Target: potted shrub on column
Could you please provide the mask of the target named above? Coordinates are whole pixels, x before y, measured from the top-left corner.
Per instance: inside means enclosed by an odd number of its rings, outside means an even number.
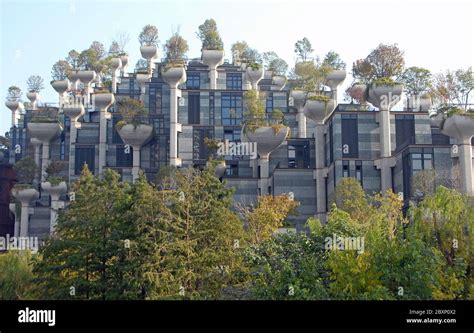
[[[270,72],[272,73],[272,82],[275,90],[283,90],[284,87],[287,81],[286,73],[288,69],[288,65],[283,59],[279,58],[275,52],[272,51],[263,53],[263,57],[265,64],[265,70],[267,73]]]
[[[185,39],[180,36],[177,31],[165,44],[164,49],[166,56],[166,63],[162,71],[162,78],[170,86],[170,164],[173,166],[177,166],[181,165],[181,161],[178,156],[177,145],[177,136],[181,129],[181,125],[178,121],[178,107],[177,103],[178,95],[178,85],[183,83],[187,80],[185,68],[186,64],[184,57],[188,49],[188,45]]]
[[[59,60],[53,65],[51,73],[52,78],[51,85],[56,92],[58,93],[59,97],[59,103],[61,109],[64,103],[64,94],[70,90],[70,83],[67,78],[67,74],[70,70],[70,66],[68,62],[64,60]]]
[[[149,142],[153,135],[153,127],[147,123],[147,111],[142,102],[137,100],[126,97],[117,102],[117,110],[122,116],[122,120],[116,124],[116,129],[125,144],[130,145],[133,149],[133,164],[132,171],[133,179],[137,180],[140,166],[140,151],[142,146]]]
[[[303,39],[299,40],[295,43],[295,47],[294,51],[297,55],[298,59],[295,65],[295,73],[300,76],[306,75],[308,71],[307,67],[313,63],[312,59],[310,59],[311,55],[314,50],[312,47],[311,42],[305,36]]]
[[[223,64],[224,60],[224,54],[223,43],[218,31],[216,23],[214,19],[207,19],[203,24],[199,26],[197,34],[202,43],[202,62],[209,67],[210,89],[216,89],[217,71],[217,67]]]
[[[27,97],[29,99],[31,103],[31,108],[32,110],[36,110],[36,104],[39,98],[39,92],[44,89],[44,81],[42,77],[37,75],[34,75],[29,77],[26,83],[27,83],[28,90]]]
[[[17,176],[18,182],[12,189],[12,195],[19,201],[19,205],[17,206],[17,216],[20,216],[19,236],[24,237],[28,236],[29,220],[29,203],[33,200],[38,200],[39,194],[34,185],[33,182],[38,169],[37,165],[31,157],[25,157],[13,166]],[[18,211],[21,210],[21,213]]]
[[[330,69],[326,77],[325,84],[329,86],[332,92],[332,98],[337,102],[337,90],[338,86],[342,84],[346,77],[346,69],[345,71],[346,66],[345,62],[340,58],[339,54],[333,51],[329,51],[326,55],[323,61],[322,65],[330,68]]]
[[[408,67],[403,73],[400,80],[404,85],[407,97],[407,109],[414,111],[428,111],[431,107],[432,103],[431,98],[428,92],[431,86],[431,72],[427,69],[419,67]]]
[[[12,127],[16,127],[18,125],[18,121],[20,118],[20,110],[24,109],[23,105],[20,100],[21,100],[21,97],[22,93],[20,88],[16,86],[9,86],[5,104],[7,106],[6,107],[10,109],[12,113],[11,124]]]
[[[54,232],[56,224],[58,210],[61,208],[59,204],[59,200],[61,196],[67,193],[67,185],[64,178],[61,174],[65,167],[67,162],[64,161],[52,160],[49,164],[46,170],[47,176],[45,182],[42,182],[41,185],[42,190],[46,192],[51,198],[50,230],[51,235]]]
[[[32,137],[42,141],[42,152],[41,175],[41,180],[44,180],[45,175],[44,174],[49,160],[50,146],[50,142],[58,136],[64,128],[58,116],[58,109],[47,107],[33,111],[32,112],[31,118],[27,126],[29,132]]]
[[[158,56],[158,29],[153,25],[147,24],[149,25],[144,26],[138,38],[141,46],[140,50],[142,57],[146,59],[148,63],[149,72],[152,73],[153,68],[152,67],[152,60]]]

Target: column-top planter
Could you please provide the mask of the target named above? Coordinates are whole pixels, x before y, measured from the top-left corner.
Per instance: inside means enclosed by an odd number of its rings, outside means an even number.
[[[181,66],[177,67],[171,67],[163,69],[162,74],[162,76],[163,80],[173,88],[177,88],[178,85],[183,83],[186,82],[187,78],[186,73],[184,66]]]
[[[65,79],[67,80],[57,80],[51,81],[51,85],[55,91],[59,94],[63,94],[64,93],[70,89],[70,84],[69,80]]]
[[[5,104],[5,106],[11,110],[13,112],[18,110],[19,109],[23,109],[23,104],[21,102],[17,101],[6,101]]]
[[[145,45],[140,47],[140,51],[143,58],[147,59],[149,61],[158,56],[158,50],[157,46],[153,45]]]
[[[128,54],[123,54],[118,57],[121,59],[122,68],[124,68],[125,69],[128,64],[129,58]]]
[[[137,73],[136,75],[136,79],[139,85],[141,86],[150,81],[151,77],[151,76],[148,72],[146,73]]]
[[[216,69],[216,68],[224,63],[224,50],[209,50],[203,49],[201,59],[203,64],[208,66],[210,70],[211,69]]]
[[[80,71],[76,73],[78,78],[84,85],[88,85],[95,79],[97,75],[95,71]]]
[[[474,135],[474,115],[464,114],[456,114],[446,118],[442,124],[441,130],[443,134],[455,138],[459,141],[463,143],[469,143],[471,139]]]
[[[77,121],[78,118],[84,114],[85,110],[84,111],[84,107],[82,104],[79,104],[75,105],[65,105],[63,109],[63,113],[73,121]]]
[[[336,106],[334,100],[321,98],[320,100],[314,98],[320,97],[318,96],[314,97],[308,97],[306,100],[303,111],[306,117],[314,121],[319,124],[323,124],[326,120],[333,112]]]
[[[275,129],[274,127],[269,126],[259,127],[254,130],[246,129],[245,126],[242,130],[241,136],[244,142],[257,143],[257,151],[258,155],[262,158],[268,158],[269,154],[275,150],[283,144],[288,137],[290,133],[289,127],[285,126],[281,126]]]
[[[289,96],[293,98],[294,106],[297,109],[302,109],[304,106],[306,98],[306,92],[302,90],[296,89],[292,89]]]
[[[120,57],[114,57],[116,58],[112,58],[110,64],[112,69],[114,73],[120,68],[122,67],[122,61]]]
[[[344,70],[334,70],[328,74],[326,78],[326,85],[330,87],[332,91],[338,88],[336,87],[343,83],[346,77],[346,71]]]
[[[272,77],[272,82],[275,87],[275,89],[281,91],[285,87],[287,80],[286,76],[282,75],[276,75]]]
[[[23,204],[26,204],[33,200],[35,200],[39,198],[39,193],[36,189],[32,188],[30,188],[16,189],[15,186],[12,190],[12,195],[19,201]]]
[[[368,88],[368,96],[367,100],[373,105],[381,110],[389,110],[396,104],[400,101],[400,98],[403,91],[403,85],[398,83],[389,84],[378,84],[375,82],[370,86]]]
[[[39,93],[35,91],[29,91],[26,96],[30,101],[33,106],[34,109],[36,104],[36,103],[39,98]]]
[[[254,89],[256,89],[257,86],[259,81],[263,79],[264,75],[264,71],[263,67],[257,68],[253,68],[250,66],[248,66],[246,70],[246,76],[247,80],[251,83]]]
[[[59,122],[56,121],[52,122],[29,122],[27,126],[29,132],[30,132],[31,136],[43,142],[49,142],[60,134],[63,129],[63,127]]]
[[[436,113],[434,114],[430,114],[430,124],[435,127],[442,128],[443,123],[445,119],[444,114],[442,113]]]
[[[52,197],[54,197],[58,198],[62,195],[67,193],[67,185],[65,181],[63,181],[56,185],[52,185],[51,182],[47,181],[41,183],[41,188],[48,194]]]
[[[111,93],[95,93],[93,96],[93,101],[95,106],[101,110],[102,110],[106,109],[112,105],[115,101],[114,95]]]
[[[307,76],[307,69],[309,66],[313,66],[313,62],[311,61],[306,61],[302,62],[299,62],[295,64],[295,73],[299,76],[303,77]]]
[[[134,125],[132,124],[126,124],[116,129],[119,135],[125,144],[132,146],[138,146],[140,147],[147,143],[153,136],[153,127],[149,125],[145,124]]]

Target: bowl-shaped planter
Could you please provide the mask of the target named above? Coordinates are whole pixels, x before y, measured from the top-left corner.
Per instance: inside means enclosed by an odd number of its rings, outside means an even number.
[[[177,88],[178,85],[183,83],[186,82],[187,78],[186,73],[184,66],[178,66],[174,67],[171,67],[163,69],[162,74],[162,76],[163,80],[173,88]]]
[[[84,107],[82,104],[78,104],[76,105],[65,105],[63,109],[63,113],[72,120],[74,121],[78,121],[76,120],[85,113]]]
[[[12,190],[12,195],[19,201],[24,204],[31,202],[29,201],[35,200],[39,198],[39,193],[36,189],[32,188],[15,188],[15,186]]]
[[[291,90],[290,95],[293,99],[294,105],[295,108],[299,110],[303,108],[305,104],[306,96],[306,92],[302,90],[296,89],[292,90]]]
[[[119,56],[121,60],[122,66],[122,68],[126,68],[126,67],[128,64],[129,59],[128,54],[124,54]]]
[[[244,142],[255,143],[257,144],[257,151],[258,155],[262,158],[268,158],[269,154],[282,145],[285,141],[289,135],[290,131],[289,127],[285,126],[281,126],[276,128],[270,126],[260,127],[253,130],[248,129],[244,126],[242,130],[241,136]]]
[[[119,135],[125,144],[132,146],[142,146],[148,142],[152,138],[153,134],[153,127],[149,125],[145,124],[140,124],[136,126],[132,124],[127,124],[117,129]]]
[[[5,106],[11,110],[13,112],[21,108],[21,105],[22,103],[18,101],[6,101],[5,104]]]
[[[346,76],[346,71],[344,70],[334,70],[328,74],[326,78],[326,85],[330,87],[332,90],[336,89],[338,85],[339,85],[345,80]]]
[[[111,59],[110,65],[114,73],[120,68],[122,67],[122,62],[120,57],[116,57]]]
[[[263,67],[257,68],[259,69],[255,68],[255,69],[249,66],[246,70],[246,75],[247,81],[249,81],[252,85],[254,88],[262,78],[263,80],[264,75],[264,71]]]
[[[56,185],[51,184],[51,182],[47,181],[41,183],[41,188],[48,194],[52,197],[58,198],[62,195],[67,193],[67,185],[65,181],[63,181]]]
[[[35,104],[39,98],[39,93],[35,91],[31,91],[29,92],[28,92],[26,96],[27,96],[27,97],[34,106]]]
[[[331,99],[327,101],[322,101],[307,99],[303,111],[305,116],[319,124],[324,123],[327,118],[331,115],[335,108],[335,102]]]
[[[93,102],[95,106],[102,110],[106,109],[115,102],[114,94],[110,93],[97,93],[93,95],[94,100],[93,101]]]
[[[276,75],[272,77],[272,82],[274,86],[275,84],[275,89],[281,91],[285,87],[287,80],[286,76],[282,75]]]
[[[373,83],[368,89],[368,96],[367,100],[373,105],[381,110],[389,110],[396,104],[400,101],[401,95],[403,91],[403,84],[396,84],[390,85]]]
[[[432,101],[431,98],[422,97],[414,96],[410,96],[407,100],[407,107],[412,110],[415,111],[422,111],[424,112],[429,111],[432,105]]]
[[[157,46],[153,45],[145,45],[140,47],[140,51],[143,58],[147,59],[149,61],[158,56],[158,50]]]
[[[440,113],[436,113],[430,114],[430,124],[435,127],[442,128],[443,123],[445,119],[445,115],[441,112]]]
[[[203,49],[201,59],[203,64],[207,65],[210,69],[214,69],[218,66],[222,65],[224,61],[224,50],[207,50]]]
[[[69,80],[65,79],[67,80],[56,80],[51,82],[51,85],[55,91],[59,94],[63,94],[64,93],[70,89],[70,84]]]
[[[85,85],[89,85],[95,78],[96,80],[97,75],[95,71],[81,71],[77,72],[77,74],[78,79]]]
[[[60,134],[63,129],[62,125],[58,121],[54,122],[32,122],[28,123],[27,127],[29,132],[30,132],[31,136],[43,142],[49,142]]]
[[[445,119],[443,123],[441,129],[442,133],[446,135],[457,139],[462,142],[468,142],[474,134],[474,115],[462,114],[455,114]]]

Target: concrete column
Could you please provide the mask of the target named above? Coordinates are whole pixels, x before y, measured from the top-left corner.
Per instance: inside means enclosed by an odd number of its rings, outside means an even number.
[[[306,117],[304,114],[302,108],[300,111],[299,109],[297,114],[298,132],[298,138],[306,138],[307,136],[307,132]]]
[[[458,145],[459,147],[459,158],[460,170],[462,182],[462,192],[469,196],[474,196],[473,181],[472,156],[472,148],[470,140]]]
[[[20,237],[28,237],[29,221],[29,203],[33,200],[38,199],[39,195],[38,191],[34,189],[30,188],[29,189],[17,190],[14,189],[13,196],[19,201],[21,205],[20,228],[18,233]]]
[[[42,182],[45,181],[46,175],[47,177],[46,168],[47,168],[49,163],[50,145],[49,141],[43,141],[42,145],[42,149],[41,168],[41,180]]]
[[[175,166],[181,166],[181,161],[178,157],[178,141],[177,143],[178,137],[178,131],[181,131],[181,124],[178,123],[178,104],[177,100],[178,98],[177,87],[170,87],[170,165]]]
[[[133,151],[133,157],[132,172],[133,182],[135,182],[138,178],[140,167],[140,155],[141,146],[137,145],[135,145],[132,147]]]
[[[316,142],[315,147],[316,169],[314,173],[316,182],[316,200],[317,216],[321,221],[325,221],[326,211],[326,196],[325,177],[327,177],[327,168],[325,167],[324,140],[325,127],[322,123],[317,123],[315,127],[315,132]]]
[[[36,166],[40,166],[41,161],[40,158],[40,149],[42,142],[39,140],[35,138],[31,138],[30,141],[34,147],[34,158]],[[38,181],[39,178],[36,172],[35,180]]]
[[[379,118],[380,143],[381,161],[377,164],[381,172],[381,189],[382,193],[392,189],[392,173],[391,168],[395,166],[394,160],[392,162],[391,151],[391,133],[390,118],[390,114],[389,110],[385,109],[380,109],[378,116]]]
[[[11,203],[9,204],[9,208],[10,212],[14,215],[14,237],[19,237],[20,229],[20,218],[21,217],[17,216],[16,207],[16,203]]]
[[[104,168],[106,164],[107,137],[107,120],[111,119],[111,114],[107,112],[108,109],[115,101],[114,95],[110,93],[105,93],[101,94],[94,94],[94,102],[95,106],[99,109],[100,114],[99,125],[99,141],[98,145],[99,151],[99,161],[98,166],[99,174],[102,174]]]

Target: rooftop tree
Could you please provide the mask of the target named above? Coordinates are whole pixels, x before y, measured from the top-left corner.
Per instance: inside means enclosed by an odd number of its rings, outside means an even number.
[[[474,89],[474,78],[472,70],[470,66],[467,70],[459,69],[455,71],[447,71],[443,73],[436,74],[433,79],[433,83],[430,92],[438,106],[444,106],[452,104],[457,104],[467,111],[469,107],[469,103],[471,98],[471,94]]]
[[[166,55],[166,60],[171,63],[178,63],[183,61],[185,57],[186,53],[189,49],[188,42],[178,33],[180,32],[175,32],[166,42],[163,48]]]
[[[299,40],[295,43],[295,47],[294,51],[299,57],[303,62],[306,62],[311,54],[314,50],[312,47],[311,43],[308,38],[304,37],[303,39]]]
[[[323,65],[327,66],[335,70],[344,70],[346,67],[346,63],[341,59],[339,54],[334,51],[329,51],[325,56],[323,60]]]
[[[274,75],[285,75],[288,70],[288,65],[285,60],[281,59],[275,52],[271,51],[267,52],[263,52],[263,58],[265,65],[266,70],[271,71],[272,71]]]
[[[9,101],[19,101],[21,98],[22,92],[20,88],[16,86],[10,86],[8,89],[7,95],[6,99]]]
[[[65,80],[71,68],[70,64],[67,61],[63,60],[58,60],[53,66],[51,71],[51,75],[53,80]]]
[[[158,41],[159,43],[158,36],[158,29],[153,25],[148,24],[144,26],[141,33],[140,33],[138,38],[141,46],[158,46]]]
[[[401,76],[400,80],[404,85],[406,91],[409,96],[418,96],[423,94],[427,92],[431,86],[431,72],[427,69],[413,66],[406,69]]]
[[[128,33],[124,32],[118,32],[115,36],[113,40],[109,49],[109,54],[114,55],[119,55],[124,53],[125,47],[128,43],[130,39]]]
[[[199,26],[197,34],[202,43],[202,49],[209,50],[223,50],[223,42],[219,34],[217,27],[216,21],[213,19],[207,19],[204,23]]]
[[[234,62],[239,61],[251,64],[261,63],[263,59],[261,54],[255,49],[250,47],[245,41],[238,41],[233,44],[231,48],[233,55]]]
[[[38,93],[42,90],[44,89],[44,80],[41,76],[35,75],[33,75],[29,77],[26,83],[27,83],[28,91],[30,92],[34,92]]]
[[[353,64],[353,76],[355,79],[364,83],[369,83],[375,80],[382,79],[391,81],[395,80],[401,76],[403,72],[405,63],[404,58],[404,52],[398,48],[397,44],[390,45],[380,44],[376,49],[372,50],[370,54],[364,59],[356,60]]]

